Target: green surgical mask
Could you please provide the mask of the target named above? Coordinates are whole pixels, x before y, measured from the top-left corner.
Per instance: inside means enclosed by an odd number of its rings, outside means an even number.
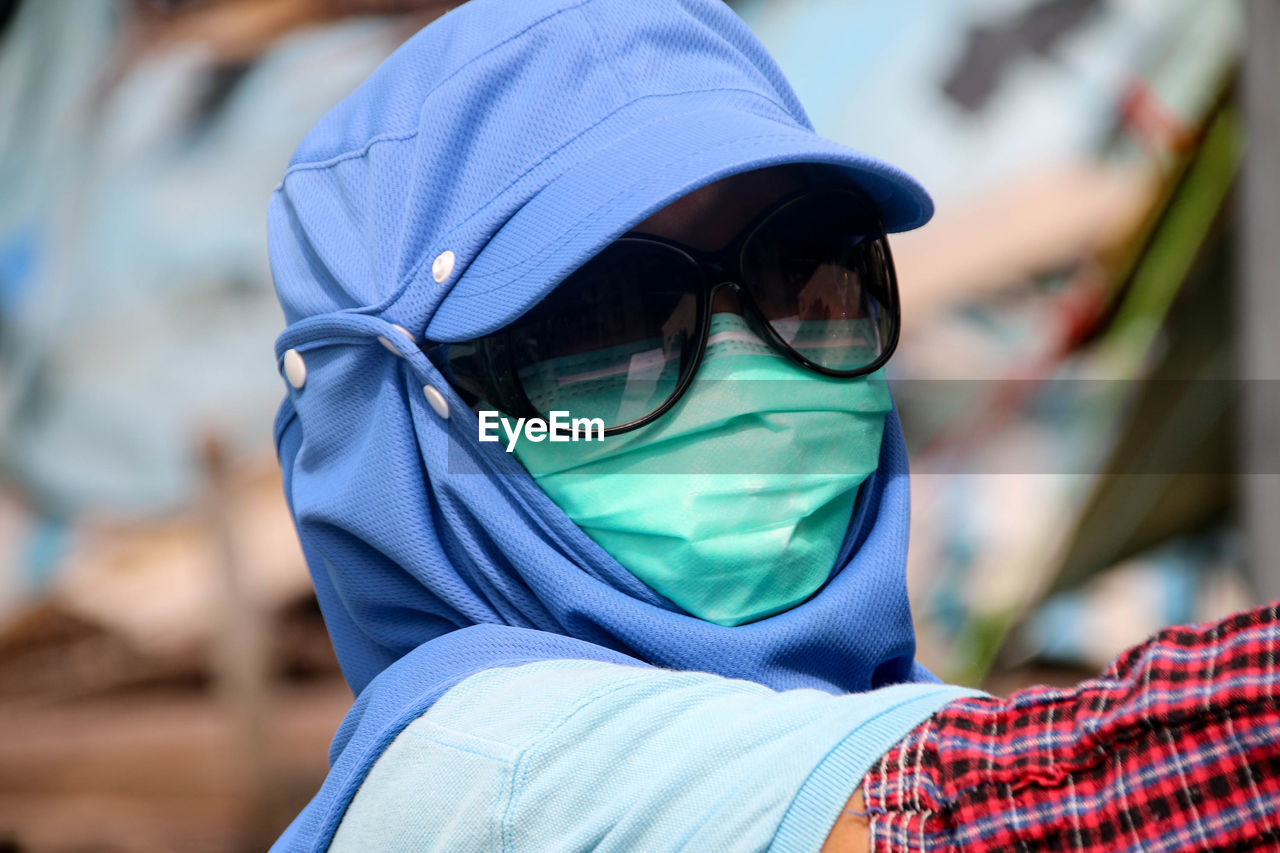
[[[705,355],[691,386],[671,410],[646,427],[591,442],[516,442],[513,452],[549,496],[589,536],[643,582],[694,616],[726,627],[751,622],[794,607],[814,593],[829,577],[851,518],[859,486],[876,467],[890,395],[881,372],[851,380],[826,377],[792,362],[756,337],[738,314],[715,314]]]

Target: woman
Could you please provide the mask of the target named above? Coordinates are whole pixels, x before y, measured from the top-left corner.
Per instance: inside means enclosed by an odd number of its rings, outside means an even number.
[[[918,227],[932,214],[928,195],[897,169],[816,136],[782,75],[744,26],[717,0],[473,0],[415,36],[304,139],[270,205],[272,272],[289,325],[276,347],[290,389],[275,428],[285,487],[338,657],[358,700],[335,738],[326,785],[280,841],[279,849],[804,849],[918,839],[1003,844],[1014,830],[1041,844],[1110,845],[1101,825],[1164,839],[1166,826],[1128,826],[1101,802],[1083,818],[1070,798],[1105,748],[1151,728],[1135,710],[1160,691],[1125,692],[1181,652],[1160,644],[1098,688],[1008,703],[938,682],[916,662],[904,578],[908,499],[901,429],[879,372],[897,340],[896,288],[884,233]],[[1248,647],[1249,713],[1227,713],[1235,695],[1215,662],[1194,697],[1222,726],[1247,719],[1252,746],[1231,749],[1235,769],[1275,758],[1274,612],[1258,612],[1193,644],[1194,657],[1219,662]],[[1233,780],[1225,798],[1256,840],[1274,817],[1274,772]],[[545,440],[558,411],[604,441]],[[1045,743],[1012,735],[1049,708]],[[1240,831],[1240,819],[1174,839]],[[1051,738],[1076,724],[1099,736]],[[991,815],[1015,804],[1019,817],[1001,821]],[[970,754],[990,756],[976,772]]]

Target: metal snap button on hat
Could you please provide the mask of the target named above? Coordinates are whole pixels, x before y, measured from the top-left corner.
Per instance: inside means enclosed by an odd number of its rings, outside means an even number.
[[[430,385],[424,385],[422,390],[427,401],[436,414],[443,419],[449,419],[449,403],[439,391]]]
[[[284,353],[283,360],[286,379],[293,388],[301,390],[305,384],[307,371],[305,363],[301,355],[294,349],[289,349]]]
[[[382,336],[378,336],[377,340],[381,345],[394,354],[400,355],[399,351],[390,340]],[[412,334],[405,328],[397,324],[390,324],[412,342],[416,342]]]
[[[434,279],[437,283],[441,283],[449,277],[453,269],[455,261],[455,256],[453,252],[446,250],[435,258],[432,267],[432,271]]]

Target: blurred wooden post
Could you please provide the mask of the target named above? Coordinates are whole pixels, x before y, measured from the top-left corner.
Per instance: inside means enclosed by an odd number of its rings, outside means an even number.
[[[245,584],[245,569],[236,543],[229,508],[231,500],[229,461],[224,443],[214,434],[207,435],[200,448],[207,484],[205,507],[216,566],[216,609],[213,665],[215,684],[227,717],[237,787],[245,807],[244,849],[265,849],[280,829],[274,807],[276,797],[267,734],[268,674],[264,618]]]
[[[1280,0],[1248,0],[1241,98],[1246,137],[1246,148],[1241,197],[1241,262],[1238,293],[1239,351],[1242,382],[1240,484],[1246,562],[1258,593],[1267,600],[1280,599],[1280,96]]]

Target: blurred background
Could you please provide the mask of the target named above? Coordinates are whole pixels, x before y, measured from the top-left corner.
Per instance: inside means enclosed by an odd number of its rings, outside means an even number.
[[[320,785],[330,736],[352,700],[337,669],[281,493],[269,426],[283,389],[271,348],[284,323],[271,289],[264,230],[267,198],[304,133],[410,34],[458,3],[423,0],[0,0],[0,850],[251,850],[265,847]],[[939,213],[926,229],[894,239],[906,328],[890,373],[911,448],[913,501],[909,578],[923,661],[942,676],[1003,693],[1035,681],[1073,683],[1161,625],[1217,616],[1280,595],[1280,62],[1280,0],[740,0],[732,4],[781,63],[820,132],[905,167],[934,193]]]

